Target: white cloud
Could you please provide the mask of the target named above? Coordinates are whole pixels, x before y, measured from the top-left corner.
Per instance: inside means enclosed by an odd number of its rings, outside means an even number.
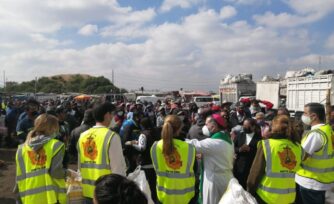
[[[53,48],[57,46],[63,46],[68,45],[70,40],[66,39],[62,40],[55,39],[61,30],[78,30],[83,29],[78,33],[85,34],[93,34],[96,30],[94,25],[100,22],[107,25],[116,26],[119,30],[123,30],[127,27],[132,27],[145,24],[155,18],[156,14],[154,9],[150,8],[142,10],[135,10],[130,7],[121,7],[116,0],[46,0],[42,1],[38,0],[30,0],[29,2],[22,0],[2,0],[0,8],[0,49],[0,55],[13,53],[17,50],[47,48]],[[41,37],[48,38],[48,43],[40,43],[36,46],[36,41],[42,41]],[[12,42],[9,46],[8,42]],[[87,26],[91,24],[93,26]]]
[[[147,29],[145,41],[138,43],[104,43],[77,50],[72,49],[34,50],[28,50],[6,57],[0,57],[0,62],[10,79],[20,80],[28,80],[28,76],[34,77],[32,73],[38,73],[39,76],[63,73],[84,73],[98,75],[111,76],[111,69],[115,69],[116,77],[116,85],[127,88],[136,88],[143,86],[148,89],[153,88],[176,89],[183,88],[190,89],[207,89],[216,90],[220,79],[227,73],[235,74],[243,72],[253,73],[257,75],[266,74],[274,74],[284,72],[288,60],[309,54],[310,39],[306,30],[299,30],[280,33],[268,28],[259,26],[253,26],[244,21],[240,21],[230,24],[223,23],[219,13],[212,10],[202,10],[197,13],[186,17],[179,23],[164,23]]]
[[[253,17],[258,24],[265,25],[271,27],[294,27],[315,22],[321,19],[325,16],[329,14],[330,12],[334,11],[334,0],[324,0],[320,1],[308,0],[287,0],[283,2],[285,2],[289,7],[293,9],[295,13],[290,13],[282,12],[284,13],[275,14],[271,12],[267,12],[263,15],[255,15]]]
[[[164,12],[170,11],[171,9],[175,7],[179,7],[185,9],[185,8],[189,8],[194,5],[198,4],[204,0],[164,0],[164,1],[160,9]]]
[[[334,49],[334,33],[332,33],[328,38],[326,42],[325,47],[330,49]]]
[[[147,36],[148,29],[145,26],[145,24],[153,19],[156,15],[156,13],[154,9],[150,8],[145,10],[132,12],[128,17],[127,15],[127,19],[126,21],[120,16],[118,21],[114,18],[115,22],[121,22],[123,23],[115,23],[111,25],[102,28],[101,31],[101,35],[105,37],[117,37],[118,39],[129,38],[135,38]]]
[[[220,11],[220,16],[223,20],[224,19],[230,18],[236,15],[237,13],[236,9],[234,7],[230,6],[227,6],[223,7]]]
[[[88,24],[86,25],[79,30],[78,33],[81,35],[88,36],[96,34],[98,31],[98,26],[96,25]]]
[[[293,59],[292,59],[289,61],[290,67],[294,68],[299,67],[303,68],[304,67],[312,67],[316,69],[325,69],[325,70],[329,69],[333,69],[334,58],[334,54],[327,54],[323,55],[317,54],[309,54]],[[321,65],[319,65],[319,58],[321,58]]]
[[[224,0],[225,2],[237,4],[242,5],[252,5],[257,4],[270,3],[270,0]]]

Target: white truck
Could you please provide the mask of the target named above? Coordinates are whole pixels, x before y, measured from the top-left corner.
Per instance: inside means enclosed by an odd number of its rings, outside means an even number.
[[[274,104],[273,109],[276,109],[283,105],[283,101],[286,97],[286,86],[284,87],[283,83],[279,81],[260,81],[256,83],[256,99],[265,100],[270,102]]]
[[[240,97],[249,96],[255,96],[256,90],[256,84],[252,81],[240,81],[242,82],[228,83],[221,83],[219,89],[220,97],[220,101],[223,102],[234,102],[232,103],[238,102]]]
[[[329,75],[310,76],[306,77],[302,77],[288,78],[287,81],[287,107],[289,111],[295,111],[295,112],[304,110],[304,106],[308,103],[315,102],[325,104],[327,91],[329,88],[331,91],[331,102],[333,106],[333,100],[334,80],[333,74],[327,74]]]

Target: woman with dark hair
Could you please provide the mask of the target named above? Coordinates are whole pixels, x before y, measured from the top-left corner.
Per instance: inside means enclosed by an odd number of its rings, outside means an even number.
[[[196,139],[190,140],[186,142],[194,145],[196,149],[197,153],[202,155],[204,171],[202,171],[202,177],[200,189],[201,189],[201,196],[203,204],[217,204],[226,190],[229,182],[233,175],[232,171],[233,167],[233,160],[234,150],[232,141],[226,129],[226,122],[224,118],[222,118],[220,114],[214,114],[206,118],[205,125],[202,130],[203,130],[203,134],[208,136],[209,138],[200,141]]]
[[[153,167],[152,160],[150,154],[150,150],[152,146],[155,141],[159,140],[159,135],[157,131],[153,126],[152,122],[151,121],[148,117],[144,117],[146,118],[141,119],[140,124],[142,130],[138,140],[129,141],[124,144],[128,145],[132,145],[136,150],[140,152],[139,163],[141,165],[141,169],[144,170],[145,174],[146,177],[150,186],[152,200],[157,202],[156,189],[156,175]]]
[[[257,152],[248,177],[247,184],[247,189],[257,200],[259,204],[264,203],[283,203],[281,204],[290,203],[294,203],[296,195],[296,191],[295,174],[300,165],[302,157],[302,150],[292,124],[288,116],[284,115],[276,116],[272,123],[272,130],[269,139],[263,140],[258,147]]]
[[[193,203],[193,198],[195,194],[195,178],[194,174],[195,150],[193,146],[186,143],[179,137],[183,126],[181,119],[175,115],[168,115],[165,120],[162,131],[162,139],[154,143],[151,149],[151,157],[157,177],[157,195],[159,203]]]
[[[147,204],[148,201],[144,193],[141,191],[136,183],[128,179],[123,176],[116,174],[109,174],[100,177],[95,183],[94,198],[93,200],[94,204],[134,204],[132,203],[141,204]]]
[[[257,124],[255,119],[246,119],[243,124],[243,129],[237,136],[234,142],[234,147],[236,158],[234,163],[233,172],[235,177],[243,188],[246,189],[246,184],[248,175],[254,159],[256,154],[258,141],[261,141],[261,135],[260,128]]]

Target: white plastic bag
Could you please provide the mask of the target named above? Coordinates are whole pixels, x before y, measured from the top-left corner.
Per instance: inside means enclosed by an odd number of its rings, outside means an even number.
[[[80,174],[80,172],[76,173],[78,174],[73,173],[75,174],[72,173],[72,175],[76,175],[74,178],[68,177],[66,182],[67,188],[67,204],[85,204],[85,200],[83,196],[82,188],[81,184],[82,178]],[[73,172],[73,170],[69,170],[72,172]]]
[[[145,173],[142,169],[141,171],[141,166],[138,166],[133,172],[128,175],[128,179],[129,179],[137,183],[137,184],[141,190],[146,196],[148,201],[148,204],[153,204],[153,200],[152,202],[150,187],[148,183],[146,178]]]
[[[228,187],[220,201],[219,204],[257,204],[257,202],[256,200],[251,194],[244,190],[242,186],[238,183],[237,179],[233,178],[229,181],[229,183]]]

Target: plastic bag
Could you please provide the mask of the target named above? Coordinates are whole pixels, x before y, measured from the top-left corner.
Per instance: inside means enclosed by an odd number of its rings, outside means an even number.
[[[229,183],[228,187],[220,201],[219,204],[257,204],[257,202],[256,200],[251,194],[244,190],[242,186],[238,183],[237,179],[233,178],[229,181]]]
[[[82,178],[79,172],[75,174],[75,173],[73,174],[73,171],[74,170],[70,170],[72,173],[72,175],[76,175],[73,178],[69,177],[68,177],[66,182],[67,188],[67,204],[85,204],[85,200],[83,196],[82,188],[81,184]]]
[[[141,171],[141,166],[138,166],[133,172],[128,175],[128,179],[132,180],[132,181],[136,182],[142,192],[146,195],[148,202],[148,204],[153,204],[154,202],[152,201],[150,187],[148,183],[146,178],[145,173],[142,169]]]

